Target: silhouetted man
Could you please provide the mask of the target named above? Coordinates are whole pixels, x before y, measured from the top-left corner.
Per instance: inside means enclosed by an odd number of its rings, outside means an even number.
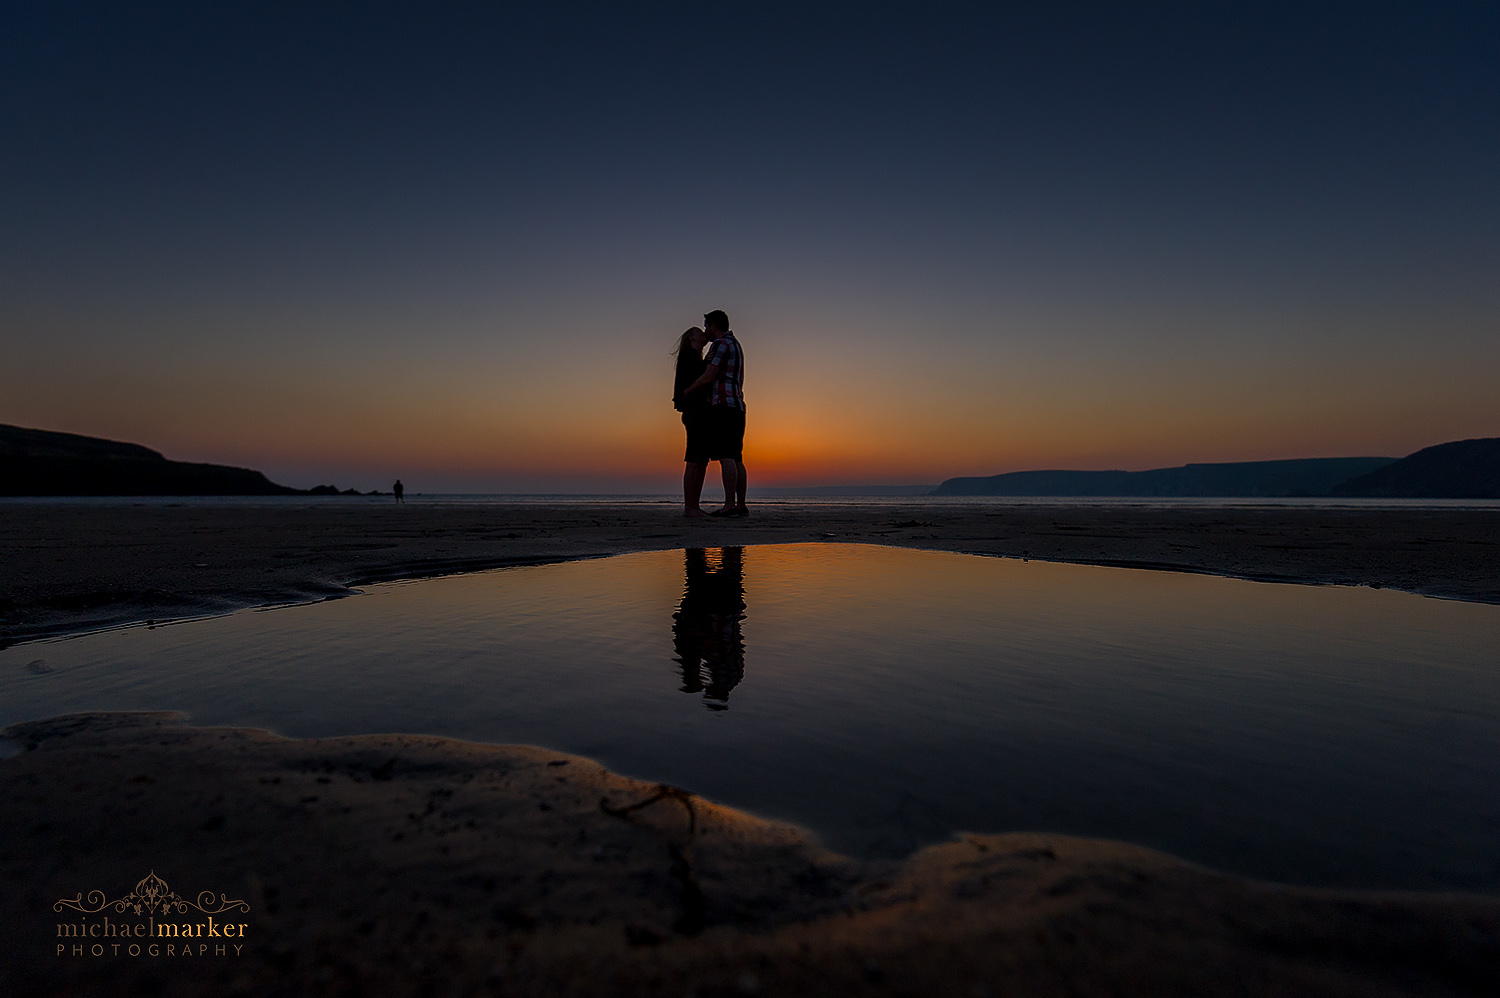
[[[404,488],[402,483],[398,478],[393,486],[393,492],[396,503],[404,503]]]
[[[711,516],[748,516],[746,504],[747,477],[742,455],[746,412],[743,397],[743,352],[729,325],[727,314],[720,309],[704,314],[704,328],[712,339],[707,367],[702,375],[684,391],[683,395],[708,387],[708,459],[719,461],[725,493],[725,506],[708,514]]]

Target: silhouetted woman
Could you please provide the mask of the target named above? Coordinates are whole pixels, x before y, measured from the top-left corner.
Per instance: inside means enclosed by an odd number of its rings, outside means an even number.
[[[676,350],[673,405],[680,413],[686,433],[684,484],[684,515],[692,517],[707,516],[700,508],[701,491],[709,461],[706,419],[708,408],[708,390],[701,389],[685,397],[682,390],[698,379],[707,367],[701,352],[710,340],[702,328],[693,327],[683,332]]]

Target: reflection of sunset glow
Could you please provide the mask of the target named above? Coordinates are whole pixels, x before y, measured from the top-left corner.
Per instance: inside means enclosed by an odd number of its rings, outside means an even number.
[[[1361,588],[1262,584],[1231,579],[844,544],[802,544],[659,551],[371,586],[349,599],[184,622],[175,627],[115,629],[48,643],[48,677],[27,674],[36,647],[0,648],[0,724],[124,705],[179,708],[204,725],[261,725],[293,738],[398,731],[490,742],[529,742],[608,758],[610,765],[774,818],[802,823],[856,857],[892,833],[905,851],[958,830],[1046,827],[1072,834],[1139,839],[1226,870],[1291,881],[1424,890],[1490,890],[1500,805],[1500,679],[1492,665],[1500,607]],[[933,822],[913,828],[903,801],[931,801]]]

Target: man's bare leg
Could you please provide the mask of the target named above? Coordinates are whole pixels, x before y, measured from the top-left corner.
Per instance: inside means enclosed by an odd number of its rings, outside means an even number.
[[[739,486],[740,474],[740,463],[733,459],[721,459],[721,477],[725,493],[724,513],[735,510],[736,492]]]
[[[700,505],[702,488],[706,477],[707,463],[696,463],[688,462],[685,466],[683,482],[684,486],[684,515],[691,517],[706,516]]]
[[[746,510],[747,474],[743,460],[737,461],[738,471],[736,490],[736,508],[742,511]]]

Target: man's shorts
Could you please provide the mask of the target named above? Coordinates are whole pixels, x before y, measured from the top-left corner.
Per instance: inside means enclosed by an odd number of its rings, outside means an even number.
[[[709,452],[710,447],[709,430],[709,406],[699,406],[684,411],[681,418],[686,432],[686,447],[684,461],[691,464],[707,464],[711,459]]]
[[[706,426],[706,452],[710,460],[741,460],[745,427],[745,410],[723,405],[711,405],[707,407]]]

